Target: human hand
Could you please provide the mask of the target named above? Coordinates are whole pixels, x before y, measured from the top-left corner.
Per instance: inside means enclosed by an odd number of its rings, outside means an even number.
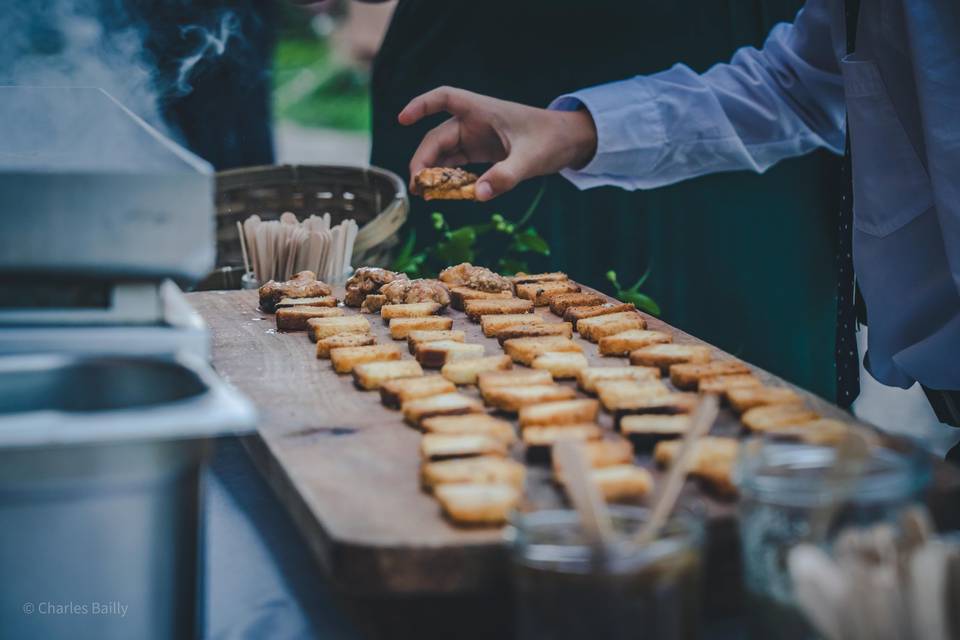
[[[511,189],[522,180],[555,172],[567,167],[581,168],[594,156],[597,142],[596,128],[588,111],[551,111],[497,99],[455,88],[441,87],[414,98],[398,115],[400,124],[410,125],[427,116],[441,112],[448,112],[452,117],[427,133],[410,162],[411,190],[415,189],[411,178],[423,168],[438,166],[455,166],[468,163],[489,162],[495,163],[478,180],[475,191],[478,200],[487,201]]]

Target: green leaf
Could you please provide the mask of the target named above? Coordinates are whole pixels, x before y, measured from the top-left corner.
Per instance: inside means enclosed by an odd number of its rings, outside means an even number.
[[[606,278],[616,289],[620,289],[617,278],[617,274],[614,270],[610,270],[606,272]]]
[[[476,239],[476,234],[473,228],[468,226],[457,229],[447,234],[447,239],[437,244],[434,251],[435,257],[442,263],[453,265],[462,262],[469,262],[474,260],[473,246]]]
[[[646,271],[630,289],[632,291],[638,291],[642,285],[646,282],[651,272],[651,267],[648,267]]]
[[[515,234],[511,249],[520,253],[531,252],[546,256],[550,254],[549,244],[542,238],[533,227],[529,227]]]
[[[446,226],[446,222],[442,213],[438,212],[434,212],[430,215],[435,229],[440,230]]]
[[[520,219],[515,223],[517,227],[521,227],[529,221],[541,201],[546,189],[546,179],[542,179],[541,186],[530,205]]]
[[[639,292],[631,291],[629,292],[623,292],[619,299],[624,302],[632,303],[639,309],[647,312],[653,315],[659,316],[661,312],[659,305],[649,296]]]

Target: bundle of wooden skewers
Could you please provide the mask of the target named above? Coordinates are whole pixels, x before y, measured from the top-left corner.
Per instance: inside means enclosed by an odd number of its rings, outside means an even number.
[[[279,220],[263,221],[256,214],[247,218],[242,225],[237,223],[246,272],[255,274],[257,280],[261,283],[271,280],[286,281],[295,273],[306,270],[316,273],[318,278],[327,282],[337,282],[344,279],[348,273],[354,244],[359,228],[354,220],[345,220],[332,228],[330,213],[320,216],[312,215],[300,222],[294,214],[287,212],[281,215]]]

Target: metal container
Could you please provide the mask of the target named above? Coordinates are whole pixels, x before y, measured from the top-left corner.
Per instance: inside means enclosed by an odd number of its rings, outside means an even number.
[[[252,428],[255,418],[251,404],[217,378],[205,364],[188,358],[86,358],[55,356],[9,356],[0,359],[0,638],[44,638],[176,640],[197,636],[200,585],[199,555],[200,473],[213,435]]]

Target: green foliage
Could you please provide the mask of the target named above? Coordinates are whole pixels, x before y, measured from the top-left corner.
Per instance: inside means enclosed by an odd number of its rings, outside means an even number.
[[[432,213],[432,224],[439,237],[433,245],[416,249],[417,244],[415,230],[411,231],[391,267],[394,271],[402,271],[413,277],[433,277],[442,269],[448,266],[466,262],[488,267],[501,273],[510,274],[529,270],[528,259],[532,256],[547,256],[550,252],[548,243],[528,222],[542,198],[544,190],[542,186],[530,206],[518,221],[512,222],[499,213],[492,214],[488,223],[451,228],[443,214],[439,212]]]
[[[650,268],[628,289],[623,289],[618,280],[616,272],[612,270],[608,271],[606,277],[615,290],[614,296],[623,302],[628,303],[632,303],[639,309],[654,315],[660,316],[661,310],[659,306],[650,296],[641,292],[640,288],[648,278],[650,273]]]

